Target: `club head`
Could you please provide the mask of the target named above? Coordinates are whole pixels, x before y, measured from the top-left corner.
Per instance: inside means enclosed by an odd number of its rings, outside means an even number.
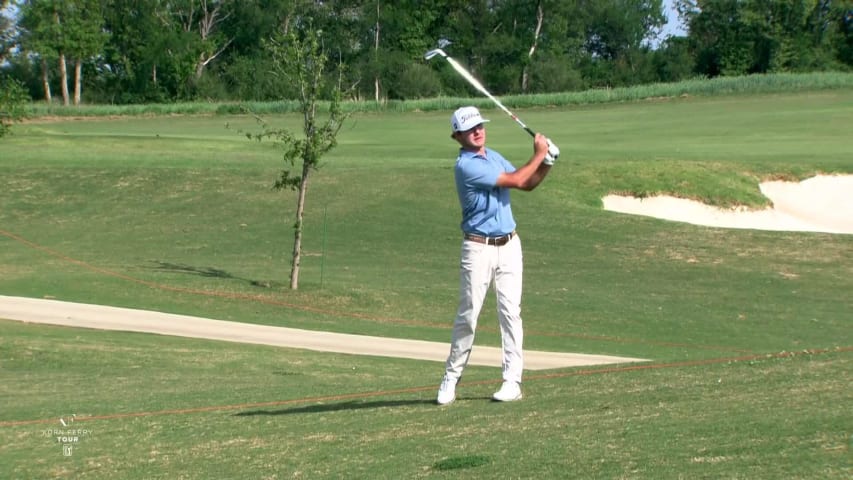
[[[440,38],[438,41],[438,45],[439,49],[442,49],[446,47],[452,43],[451,41],[445,38]]]
[[[424,60],[429,60],[438,55],[439,55],[446,58],[447,54],[440,48],[432,50],[431,50],[427,52],[424,56]]]

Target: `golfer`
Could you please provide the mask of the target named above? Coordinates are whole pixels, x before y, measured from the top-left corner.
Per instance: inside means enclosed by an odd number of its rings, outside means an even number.
[[[451,343],[444,376],[437,395],[437,404],[442,405],[450,404],[456,397],[456,386],[468,361],[473,345],[478,317],[490,285],[494,283],[497,300],[497,312],[502,340],[502,387],[492,396],[495,401],[514,401],[522,398],[521,386],[523,365],[522,345],[523,335],[520,308],[522,293],[522,249],[510,203],[510,189],[532,190],[538,186],[550,171],[555,155],[549,154],[549,141],[541,134],[535,134],[533,145],[534,153],[526,164],[517,169],[499,153],[486,147],[486,132],[484,124],[490,120],[483,119],[477,108],[468,106],[456,110],[451,117],[452,136],[461,146],[455,166],[455,181],[462,212],[461,226],[463,237],[461,250],[459,304],[453,327]]]

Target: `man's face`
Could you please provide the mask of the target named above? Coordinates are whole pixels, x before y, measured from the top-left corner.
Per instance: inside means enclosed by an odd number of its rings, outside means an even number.
[[[479,150],[484,147],[486,140],[486,132],[483,124],[480,124],[468,130],[454,133],[454,137],[464,149],[475,150]]]

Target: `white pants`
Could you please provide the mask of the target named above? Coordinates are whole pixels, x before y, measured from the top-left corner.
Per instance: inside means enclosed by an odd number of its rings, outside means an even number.
[[[521,243],[517,234],[504,246],[491,246],[467,240],[463,241],[461,255],[459,305],[453,328],[450,352],[446,364],[446,375],[458,379],[467,363],[473,346],[478,317],[490,285],[494,283],[497,301],[497,313],[502,339],[502,376],[505,381],[522,382],[523,356],[522,352],[523,334],[520,303],[522,294],[522,279],[523,267]]]

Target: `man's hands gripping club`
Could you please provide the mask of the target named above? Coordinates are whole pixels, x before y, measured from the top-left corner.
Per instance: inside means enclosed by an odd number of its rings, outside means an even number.
[[[550,149],[553,144],[543,135],[539,133],[534,133],[534,143],[533,141],[534,152],[529,161],[514,171],[501,173],[497,179],[496,186],[507,188],[514,188],[527,191],[532,191],[544,180],[550,169],[542,168],[538,168],[542,165],[553,165],[553,158],[549,152]],[[559,149],[554,152],[559,154]],[[550,156],[551,160],[547,160]]]
[[[551,167],[560,154],[559,148],[551,142],[551,140],[541,134],[534,134],[534,153],[541,153],[544,149],[544,159],[542,163]]]
[[[543,163],[550,166],[553,165],[556,160],[559,156],[560,152],[559,148],[550,141],[552,140],[546,138],[547,144],[547,152],[543,161]]]
[[[560,149],[549,139],[542,134],[536,133],[534,136],[534,154],[540,154],[544,149],[544,158],[542,163],[551,167],[554,164],[560,153]]]

